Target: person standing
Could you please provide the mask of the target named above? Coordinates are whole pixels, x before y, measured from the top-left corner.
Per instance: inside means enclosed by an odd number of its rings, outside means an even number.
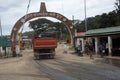
[[[93,56],[93,54],[94,48],[92,43],[90,43],[89,46],[89,53],[90,59],[94,59]]]
[[[83,56],[82,51],[81,53],[82,49],[82,46],[79,44],[77,47],[77,52],[78,56]]]
[[[89,46],[88,42],[86,42],[85,47],[85,52],[88,56],[89,54]]]
[[[103,57],[105,53],[105,45],[104,44],[100,44],[99,46],[99,50],[101,57]]]

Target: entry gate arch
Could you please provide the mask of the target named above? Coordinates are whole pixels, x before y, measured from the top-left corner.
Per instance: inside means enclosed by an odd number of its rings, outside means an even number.
[[[11,35],[11,39],[13,43],[13,46],[16,42],[16,37],[19,30],[22,26],[23,24],[30,20],[34,18],[41,17],[51,17],[61,21],[62,22],[66,25],[68,29],[71,36],[71,44],[72,42],[72,37],[74,32],[73,28],[72,23],[69,19],[62,15],[58,13],[54,12],[48,12],[46,9],[45,3],[43,2],[41,2],[40,8],[39,12],[30,13],[25,15],[16,22],[12,30]],[[13,51],[15,51],[15,48],[13,48]]]

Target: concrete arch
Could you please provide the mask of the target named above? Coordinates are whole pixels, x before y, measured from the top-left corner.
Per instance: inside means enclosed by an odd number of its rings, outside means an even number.
[[[11,39],[15,39],[17,34],[19,30],[22,26],[24,24],[28,21],[34,18],[41,17],[50,17],[55,18],[63,22],[68,28],[70,32],[71,35],[73,32],[72,24],[70,20],[69,20],[65,17],[62,15],[58,13],[52,12],[43,13],[35,12],[36,13],[31,13],[24,16],[17,21],[12,30],[11,35]]]
[[[46,8],[45,3],[42,2],[40,7],[40,11],[38,12],[31,13],[27,14],[18,20],[14,26],[11,33],[11,38],[12,42],[16,42],[16,37],[19,30],[22,26],[23,24],[30,20],[34,18],[41,17],[51,17],[61,21],[62,22],[66,25],[68,29],[71,36],[71,40],[72,40],[72,36],[74,32],[72,25],[72,22],[64,16],[58,13],[54,12],[47,12]]]

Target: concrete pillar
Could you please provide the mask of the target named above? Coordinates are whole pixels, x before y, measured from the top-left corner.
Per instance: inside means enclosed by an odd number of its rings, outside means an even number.
[[[99,50],[98,49],[98,39],[99,38],[95,37],[95,52],[97,56]]]
[[[10,56],[11,52],[11,47],[6,47],[7,56]]]
[[[0,47],[0,55],[2,55],[2,47]]]
[[[112,56],[112,49],[111,51],[112,47],[112,40],[111,36],[108,36],[108,48],[109,56]]]
[[[1,50],[2,47],[0,47],[0,52],[2,52],[2,48]]]
[[[77,30],[75,28],[75,37],[79,36],[77,34]]]
[[[20,54],[20,49],[18,45],[16,45],[16,54]]]
[[[86,51],[85,50],[85,48],[84,45],[85,47],[84,41],[83,37],[82,39],[81,37],[82,45],[82,52]]]
[[[0,47],[0,53],[3,53],[4,52],[2,47]]]

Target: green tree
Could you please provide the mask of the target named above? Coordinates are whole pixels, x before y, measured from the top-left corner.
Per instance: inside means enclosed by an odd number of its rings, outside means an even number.
[[[108,13],[104,13],[101,15],[96,15],[95,17],[91,17],[87,18],[87,30],[94,29],[103,28],[107,27],[120,26],[120,0],[116,0],[115,3],[116,10],[114,10]],[[81,21],[81,23],[75,24],[75,30],[76,28],[78,32],[86,31],[85,30],[85,21]]]
[[[41,31],[45,30],[48,26],[52,26],[53,24],[53,22],[47,19],[43,18],[39,19],[32,21],[29,22],[29,27],[33,29],[34,30],[41,30]]]
[[[66,40],[70,38],[69,32],[66,26],[62,23],[58,22],[54,22],[49,20],[45,18],[42,18],[32,21],[29,22],[29,27],[33,29],[36,33],[40,33],[46,31],[47,31],[49,30],[47,29],[52,30],[54,29],[48,29],[50,28],[56,28],[56,30],[61,32],[62,34],[62,38],[64,38]]]
[[[117,12],[120,12],[120,0],[116,0],[115,5]]]

